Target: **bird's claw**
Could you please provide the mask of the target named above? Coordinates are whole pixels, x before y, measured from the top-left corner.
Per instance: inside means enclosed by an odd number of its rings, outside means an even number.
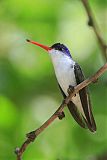
[[[69,86],[69,87],[67,91],[70,96],[70,92],[71,94],[74,90],[74,86],[70,85]],[[76,97],[76,94],[75,95]]]
[[[61,112],[56,113],[57,117],[58,115],[59,120],[62,120],[65,116],[64,112],[63,111]]]

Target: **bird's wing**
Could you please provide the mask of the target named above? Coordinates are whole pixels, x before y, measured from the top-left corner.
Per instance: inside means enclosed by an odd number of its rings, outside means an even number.
[[[86,128],[87,128],[85,121],[83,116],[81,115],[80,114],[77,109],[77,108],[73,102],[71,100],[68,105],[67,105],[69,110],[71,114],[75,120],[81,127]],[[65,100],[66,96],[65,93],[64,93],[59,84],[58,84],[64,98]]]
[[[87,125],[91,132],[92,130],[92,132],[96,131],[96,126],[94,118],[92,113],[90,99],[87,87],[85,87],[79,91],[80,100],[81,102],[81,106],[83,110],[84,114],[83,116],[85,120]],[[84,81],[84,76],[80,67],[77,63],[75,63],[74,70],[76,80],[77,84],[82,83],[80,82]]]

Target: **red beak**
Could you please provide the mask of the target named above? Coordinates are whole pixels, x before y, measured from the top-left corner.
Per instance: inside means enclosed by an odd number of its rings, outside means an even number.
[[[52,48],[49,47],[41,44],[37,42],[27,39],[25,40],[28,42],[34,44],[46,50],[47,51],[51,50]]]

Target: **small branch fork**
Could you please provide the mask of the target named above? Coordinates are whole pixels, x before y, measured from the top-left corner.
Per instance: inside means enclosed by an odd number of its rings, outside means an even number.
[[[104,59],[105,60],[107,61],[107,46],[104,40],[100,34],[99,29],[96,22],[94,17],[92,13],[92,11],[88,2],[88,0],[81,0],[81,1],[83,4],[89,19],[88,24],[89,26],[93,27],[93,29],[96,35],[100,48],[101,48]]]
[[[31,132],[26,135],[27,138],[20,148],[16,148],[15,152],[17,156],[17,160],[21,160],[21,158],[24,152],[30,143],[34,141],[37,136],[45,130],[58,116],[63,110],[64,108],[69,102],[73,96],[75,96],[76,93],[83,88],[87,86],[91,83],[96,81],[107,69],[107,63],[102,67],[91,77],[85,80],[81,83],[75,87],[74,88],[74,89],[65,100],[63,100],[62,104],[60,106],[52,116],[42,125],[37,129]]]

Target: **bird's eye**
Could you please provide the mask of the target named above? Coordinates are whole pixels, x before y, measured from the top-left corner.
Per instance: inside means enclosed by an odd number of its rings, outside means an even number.
[[[63,48],[59,47],[61,48],[58,48],[59,51],[63,51]]]
[[[62,51],[62,48],[58,49],[61,51]]]

